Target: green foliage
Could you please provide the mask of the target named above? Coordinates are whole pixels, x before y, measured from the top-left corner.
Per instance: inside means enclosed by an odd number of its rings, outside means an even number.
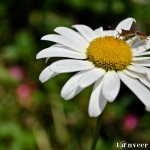
[[[150,4],[148,1],[136,0],[65,0],[50,0],[40,1],[32,0],[28,1],[24,0],[20,1],[1,0],[0,4],[0,53],[1,57],[0,62],[0,150],[90,150],[96,119],[88,117],[88,106],[90,94],[92,90],[92,86],[87,88],[80,94],[70,101],[64,101],[60,96],[60,91],[65,82],[74,74],[62,74],[45,83],[41,84],[38,79],[40,73],[48,64],[44,63],[44,60],[36,60],[36,54],[41,50],[51,45],[51,42],[39,41],[43,35],[54,33],[54,28],[58,26],[63,26],[70,27],[74,24],[85,24],[90,26],[94,29],[103,26],[107,29],[108,26],[114,26],[122,20],[128,17],[135,17],[137,21],[136,29],[150,34]],[[123,86],[119,95],[114,103],[109,103],[101,116],[101,123],[102,129],[99,134],[100,137],[97,145],[96,150],[102,149],[103,150],[116,149],[116,143],[124,140],[144,143],[149,142],[150,129],[149,125],[150,121],[149,113],[146,112],[142,103],[131,93],[127,87]],[[124,120],[129,114],[134,114],[138,119],[138,125],[134,130],[126,131],[124,124]],[[55,61],[55,59],[51,59],[48,63]]]

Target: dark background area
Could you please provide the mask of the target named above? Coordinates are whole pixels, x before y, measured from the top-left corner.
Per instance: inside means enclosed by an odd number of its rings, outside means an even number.
[[[89,150],[92,142],[93,134],[95,128],[96,118],[90,118],[88,115],[88,106],[90,94],[92,90],[92,86],[87,88],[72,100],[68,101],[63,100],[60,96],[60,91],[65,82],[74,74],[63,74],[58,76],[42,85],[38,79],[40,73],[47,65],[44,60],[36,60],[36,54],[41,50],[53,44],[52,42],[40,41],[41,37],[47,34],[54,33],[54,28],[60,26],[70,27],[75,24],[85,24],[89,26],[93,29],[103,26],[107,30],[109,26],[115,27],[119,22],[128,17],[132,17],[136,19],[135,29],[150,34],[150,0],[42,0],[20,0],[1,0],[0,3],[0,150]],[[100,137],[97,146],[97,150],[101,149],[104,150],[117,149],[117,142],[126,141],[130,143],[134,142],[139,143],[150,143],[150,114],[146,112],[143,104],[138,99],[127,87],[122,84],[121,90],[115,102],[108,104],[101,116],[101,130],[99,134]],[[51,59],[53,62],[55,59]]]

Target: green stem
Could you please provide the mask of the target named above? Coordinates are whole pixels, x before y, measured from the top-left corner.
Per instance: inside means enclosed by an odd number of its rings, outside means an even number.
[[[95,150],[97,142],[98,142],[99,134],[101,125],[100,124],[100,115],[97,119],[96,125],[96,129],[94,134],[93,141],[92,145],[91,150]]]

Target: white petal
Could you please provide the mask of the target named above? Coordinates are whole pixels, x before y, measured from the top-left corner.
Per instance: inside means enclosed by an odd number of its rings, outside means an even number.
[[[62,48],[68,50],[78,52],[83,53],[85,52],[80,51],[82,52],[78,51],[76,51],[73,49],[67,46],[60,44],[56,43],[58,44],[54,44],[49,47]]]
[[[105,71],[103,69],[97,68],[93,68],[95,69],[92,69],[87,72],[80,78],[79,83],[78,83],[80,87],[84,88],[90,85],[96,81],[97,80],[104,75]]]
[[[133,54],[133,56],[139,56],[150,55],[150,51],[145,51],[147,52],[137,53]]]
[[[137,72],[143,74],[147,72],[147,68],[140,66],[138,66],[130,65],[126,68],[132,71]]]
[[[143,84],[149,88],[150,88],[150,81],[146,74],[140,74],[136,72],[133,72],[128,70],[124,70],[125,74],[126,74],[131,77],[134,78],[139,79]]]
[[[41,73],[39,77],[39,79],[42,83],[45,82],[51,78],[59,74],[57,73],[56,73],[50,70],[49,67],[49,66],[45,68]]]
[[[133,22],[136,22],[134,18],[128,18],[120,22],[119,24],[117,25],[116,29],[115,29],[116,31],[114,31],[114,35],[117,35],[118,34],[118,32],[121,33],[122,31],[121,29],[129,30],[131,28]],[[117,32],[117,31],[119,31]]]
[[[75,50],[67,46],[60,44],[54,44],[49,47],[52,47],[63,48],[71,51],[75,51]]]
[[[134,56],[133,61],[135,61],[148,60],[150,59],[150,57],[135,57]]]
[[[117,96],[120,89],[120,80],[117,73],[114,71],[110,71],[108,72],[104,75],[104,79],[102,88],[103,94],[106,99],[111,102],[114,101]]]
[[[61,73],[74,72],[82,70],[86,70],[94,68],[94,64],[93,66],[92,62],[80,60],[64,59],[66,60],[61,60],[57,61],[50,65],[50,69],[55,72]]]
[[[90,118],[91,117],[95,117],[99,116],[102,112],[106,105],[107,101],[104,97],[101,90],[102,86],[102,78],[101,78],[95,83],[90,99],[89,106],[88,110]]]
[[[140,40],[139,37],[135,36],[136,37],[133,37],[129,39],[126,41],[132,48],[136,48],[145,44],[145,42]]]
[[[147,49],[142,46],[144,45],[140,46],[136,48],[132,48],[133,54],[133,56],[141,56],[141,53],[145,52]]]
[[[134,61],[130,64],[132,64],[136,66],[145,66],[150,67],[150,60],[143,60],[139,61]]]
[[[106,30],[108,31],[103,31],[103,36],[113,36],[114,34],[114,30]]]
[[[146,107],[146,109],[145,107],[146,111],[150,111],[150,107]]]
[[[95,34],[96,32],[97,37],[99,37],[103,36],[103,27],[100,27],[94,30]]]
[[[137,56],[138,53],[136,49],[131,49],[132,54],[134,57]]]
[[[149,81],[150,81],[150,73],[146,72],[148,73],[146,74]]]
[[[140,81],[150,89],[150,83],[149,79],[145,78],[139,78]]]
[[[64,48],[65,47],[66,49],[66,46],[65,46],[61,44],[56,43],[56,44],[51,45],[51,47],[59,47]],[[69,47],[67,47],[67,48],[68,48]]]
[[[137,52],[137,56],[139,53],[142,53],[149,49],[150,47],[150,42],[149,44],[150,41],[147,41],[142,45],[138,47],[132,49]],[[135,55],[135,54],[134,53],[134,55]]]
[[[47,57],[45,61],[46,64],[51,57]]]
[[[61,44],[52,44],[54,45],[50,46],[51,49],[51,47],[58,48],[62,48],[70,51],[74,51],[74,50],[68,47]],[[51,57],[47,57],[45,61],[47,63],[50,58]]]
[[[84,48],[82,49],[86,49],[88,47],[89,43],[78,33],[74,31],[73,30],[66,27],[57,27],[57,29],[56,27],[54,31],[67,38],[73,41],[78,44],[82,47]]]
[[[135,70],[124,70],[125,73],[129,76],[133,78],[137,78],[138,79],[149,88],[150,88],[150,82],[149,73],[149,69],[144,67],[140,67],[138,65],[137,69],[139,67],[139,69],[134,71]],[[134,67],[136,68],[135,65]],[[141,68],[141,72],[140,70]]]
[[[76,51],[80,52],[84,52],[86,50],[84,49],[81,47],[79,47],[81,46],[77,44],[72,41],[71,40],[64,37],[60,35],[52,34],[48,35],[46,35],[40,39],[50,41],[52,41],[66,46],[71,48]]]
[[[136,79],[130,77],[126,75],[124,75],[126,74],[122,72],[118,72],[120,78],[125,85],[139,98],[145,105],[145,106],[150,108],[150,90],[148,90],[141,82]]]
[[[136,73],[129,70],[124,70],[124,73],[133,78],[137,78],[138,79],[140,77],[138,73],[137,75]]]
[[[69,79],[63,87],[61,91],[61,97],[62,97],[66,100],[70,100],[71,99],[75,96],[81,91],[84,89],[78,86],[78,82],[80,78],[84,73],[84,71],[80,71],[82,72],[79,72]]]
[[[81,33],[82,36],[86,39],[88,40],[86,41],[92,42],[90,41],[94,40],[97,36],[91,28],[85,25],[75,25],[73,26],[76,30],[80,31],[78,32]]]
[[[57,47],[58,48],[54,47],[49,47],[51,48],[47,48],[41,51],[37,54],[36,59],[44,58],[49,57],[65,57],[72,58],[81,59],[85,59],[87,58],[86,54],[72,51],[64,49],[65,48],[61,48]]]

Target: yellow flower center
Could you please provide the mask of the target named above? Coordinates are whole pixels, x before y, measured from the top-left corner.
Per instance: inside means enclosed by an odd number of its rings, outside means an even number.
[[[87,53],[88,59],[94,63],[96,67],[99,67],[105,69],[106,71],[111,70],[122,70],[124,69],[131,63],[132,59],[132,54],[130,46],[124,41],[118,38],[111,36],[107,36],[103,37],[97,38],[90,42],[90,43],[87,49]]]

